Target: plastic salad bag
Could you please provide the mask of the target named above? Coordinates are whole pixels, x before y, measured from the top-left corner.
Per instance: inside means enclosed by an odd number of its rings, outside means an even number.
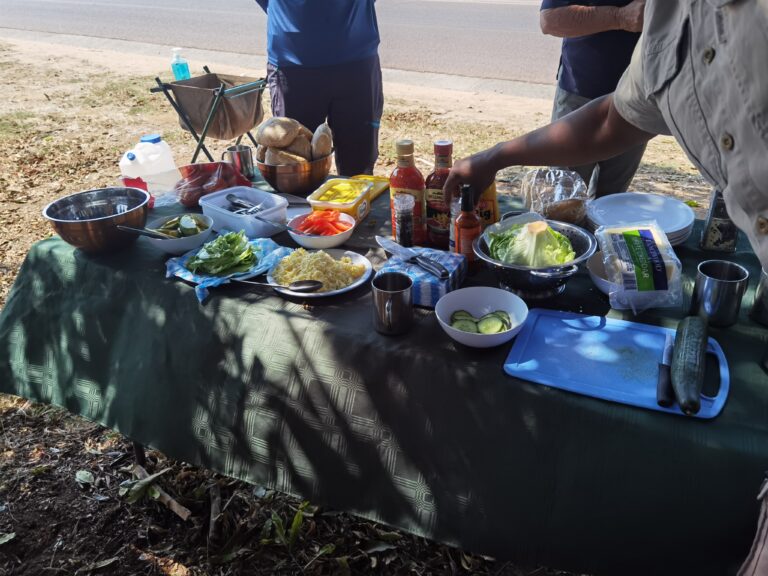
[[[623,225],[601,226],[596,230],[595,235],[599,244],[608,281],[612,284],[609,293],[611,307],[615,309],[630,309],[636,314],[650,308],[680,307],[682,303],[682,266],[665,234],[655,221],[648,221]]]
[[[522,177],[521,192],[527,208],[542,215],[548,219],[570,223],[579,224],[586,217],[586,204],[591,199],[587,185],[578,173],[566,170],[547,168],[540,168],[529,171]]]

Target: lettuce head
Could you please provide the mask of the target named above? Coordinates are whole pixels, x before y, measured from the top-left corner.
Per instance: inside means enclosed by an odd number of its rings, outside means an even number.
[[[575,253],[568,238],[554,230],[545,221],[535,221],[530,223],[516,225],[497,233],[489,232],[489,253],[495,259],[505,263],[531,267],[546,267],[562,265],[575,259]]]

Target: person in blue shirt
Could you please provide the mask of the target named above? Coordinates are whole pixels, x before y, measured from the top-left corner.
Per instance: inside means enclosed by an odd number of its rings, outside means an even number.
[[[629,63],[642,28],[645,0],[543,0],[541,5],[540,24],[543,33],[563,38],[557,86],[552,116],[553,122],[593,100],[613,92]],[[627,191],[638,168],[645,150],[645,144],[640,144],[620,155],[598,163],[572,167],[598,196]]]
[[[342,175],[371,174],[378,155],[378,131],[383,108],[383,94],[380,62],[378,55],[379,35],[374,0],[255,0],[267,14],[267,73],[273,115],[294,118],[312,130],[327,120],[333,134],[337,171]]]

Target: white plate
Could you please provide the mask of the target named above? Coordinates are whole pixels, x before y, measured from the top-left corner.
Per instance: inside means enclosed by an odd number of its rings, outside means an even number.
[[[655,220],[668,236],[677,237],[686,232],[688,228],[692,227],[695,219],[694,211],[683,202],[663,195],[627,192],[605,196],[588,203],[587,214],[588,218],[595,227],[603,225],[621,225],[650,220]]]
[[[372,264],[366,257],[354,252],[341,249],[328,249],[323,250],[336,260],[349,255],[353,264],[366,266],[363,274],[353,283],[341,289],[323,292],[305,293],[301,293],[282,288],[274,288],[275,291],[285,295],[301,298],[317,298],[328,297],[348,292],[365,283],[371,274],[373,270]],[[270,283],[277,283],[273,276],[274,268],[267,273],[267,281]],[[311,253],[317,251],[307,251]]]

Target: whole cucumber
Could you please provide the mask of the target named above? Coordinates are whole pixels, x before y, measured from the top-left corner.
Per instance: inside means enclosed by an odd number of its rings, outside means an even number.
[[[683,319],[679,324],[676,332],[671,369],[671,382],[679,406],[686,415],[692,415],[698,413],[700,406],[700,399],[704,381],[705,369],[705,359],[707,344],[707,326],[705,320],[698,316],[690,316]]]

